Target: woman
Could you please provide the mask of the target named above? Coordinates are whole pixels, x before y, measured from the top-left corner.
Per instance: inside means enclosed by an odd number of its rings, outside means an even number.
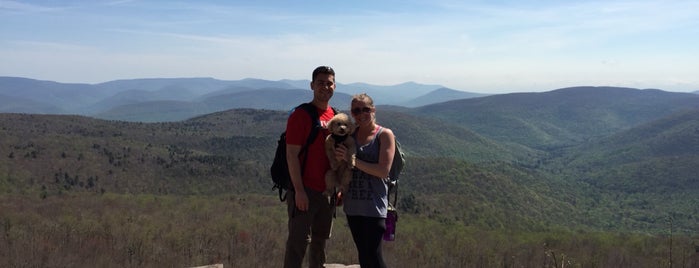
[[[388,203],[386,182],[393,159],[395,147],[395,138],[392,131],[377,124],[375,117],[375,108],[372,100],[366,93],[354,95],[351,104],[351,112],[357,128],[353,134],[357,148],[356,157],[346,155],[345,147],[341,147],[336,150],[336,158],[341,159],[351,159],[354,167],[352,180],[348,189],[341,197],[344,209],[353,238],[358,251],[359,262],[362,268],[373,267],[386,267],[382,255],[381,245],[384,232],[386,228],[385,224]]]

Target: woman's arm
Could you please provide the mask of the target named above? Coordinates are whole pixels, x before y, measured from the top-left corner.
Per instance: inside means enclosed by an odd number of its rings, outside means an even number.
[[[351,157],[353,166],[371,175],[381,178],[387,178],[391,167],[395,150],[395,137],[391,129],[384,128],[379,136],[380,142],[379,155],[379,159],[378,163],[372,163],[361,160],[353,156]],[[340,146],[336,151],[336,156],[340,159],[346,159],[346,148]]]

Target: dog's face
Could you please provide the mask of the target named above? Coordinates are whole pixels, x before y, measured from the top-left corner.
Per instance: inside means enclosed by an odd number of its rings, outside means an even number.
[[[337,113],[328,123],[328,129],[331,133],[335,135],[342,136],[348,135],[352,133],[354,129],[354,127],[348,115],[343,113]]]

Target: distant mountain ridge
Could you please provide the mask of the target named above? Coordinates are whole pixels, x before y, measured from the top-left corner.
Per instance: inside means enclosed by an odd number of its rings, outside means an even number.
[[[199,115],[236,108],[248,108],[282,110],[287,111],[296,105],[311,99],[308,80],[286,80],[272,81],[250,78],[239,80],[227,81],[210,78],[154,78],[119,80],[96,84],[69,84],[15,77],[0,77],[0,96],[5,96],[0,102],[0,112],[51,114],[76,114],[105,119],[150,122],[185,120]],[[584,106],[575,106],[576,102],[593,102],[607,103],[612,99],[622,97],[635,89],[626,89],[611,87],[575,87],[536,93],[518,93],[491,95],[460,91],[436,85],[426,85],[408,82],[391,86],[380,86],[363,83],[339,84],[331,105],[344,110],[348,109],[350,95],[365,92],[374,98],[375,104],[430,109],[449,109],[455,105],[464,105],[463,112],[476,114],[481,118],[469,117],[464,120],[488,120],[488,116],[497,116],[501,105],[525,109],[524,113],[494,121],[490,128],[521,125],[524,114],[536,117],[536,113],[548,114],[559,108],[570,116],[569,121],[584,120],[594,120],[598,117],[609,117],[604,120],[628,120],[615,118],[613,114],[600,114],[590,118],[576,118],[577,112],[568,108],[585,109]],[[577,130],[572,133],[558,133],[564,130],[552,125],[531,125],[527,122],[524,129],[545,134],[539,135],[540,143],[548,143],[557,137],[575,138]],[[652,94],[685,94],[698,96],[690,93],[674,93],[648,89],[649,105],[652,105]],[[495,113],[476,113],[470,109],[484,109]],[[556,99],[566,95],[571,97],[567,99]],[[444,106],[434,108],[430,105]]]
[[[684,110],[699,108],[699,94],[667,92],[655,89],[642,90],[629,88],[607,87],[572,87],[539,93],[516,93],[495,95],[478,98],[464,99],[423,106],[409,111],[410,113],[432,115],[465,127],[485,136],[496,140],[514,142],[535,148],[563,146],[580,142],[590,138],[608,135],[615,132],[629,128],[643,122],[660,118]]]
[[[301,102],[310,100],[310,80],[285,80],[273,81],[251,78],[229,81],[206,78],[153,78],[117,80],[96,84],[69,84],[15,77],[0,77],[0,94],[13,98],[12,102],[6,101],[0,102],[0,112],[74,114],[90,116],[107,119],[144,121],[155,120],[182,120],[207,113],[236,108],[258,108],[287,110]],[[337,95],[350,95],[365,92],[371,95],[377,104],[401,105],[410,107],[431,102],[427,100],[439,101],[480,96],[474,93],[454,94],[455,90],[447,92],[439,85],[425,85],[409,82],[391,86],[380,86],[362,83],[337,84]],[[171,111],[172,107],[159,112],[157,108],[164,102],[180,102],[184,105],[178,112],[179,116],[142,114],[142,119],[132,111],[129,116],[121,116],[125,110],[140,110],[161,114]],[[282,90],[301,90],[308,92],[298,96],[291,96]],[[341,97],[342,102],[337,105],[344,110],[349,104],[346,97]],[[223,98],[236,98],[224,101]],[[216,103],[209,107],[209,103]]]
[[[403,102],[402,106],[411,107],[416,107],[423,106],[431,104],[444,102],[453,100],[464,99],[476,98],[481,97],[488,96],[488,94],[473,93],[455,90],[447,88],[439,88],[426,94],[421,97],[409,101]]]

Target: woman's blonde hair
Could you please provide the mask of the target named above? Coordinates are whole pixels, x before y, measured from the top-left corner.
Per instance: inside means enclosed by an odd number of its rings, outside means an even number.
[[[362,94],[357,94],[352,97],[352,103],[361,101],[362,102],[366,103],[369,106],[373,108],[374,107],[373,100],[370,96],[365,93],[360,93]]]

